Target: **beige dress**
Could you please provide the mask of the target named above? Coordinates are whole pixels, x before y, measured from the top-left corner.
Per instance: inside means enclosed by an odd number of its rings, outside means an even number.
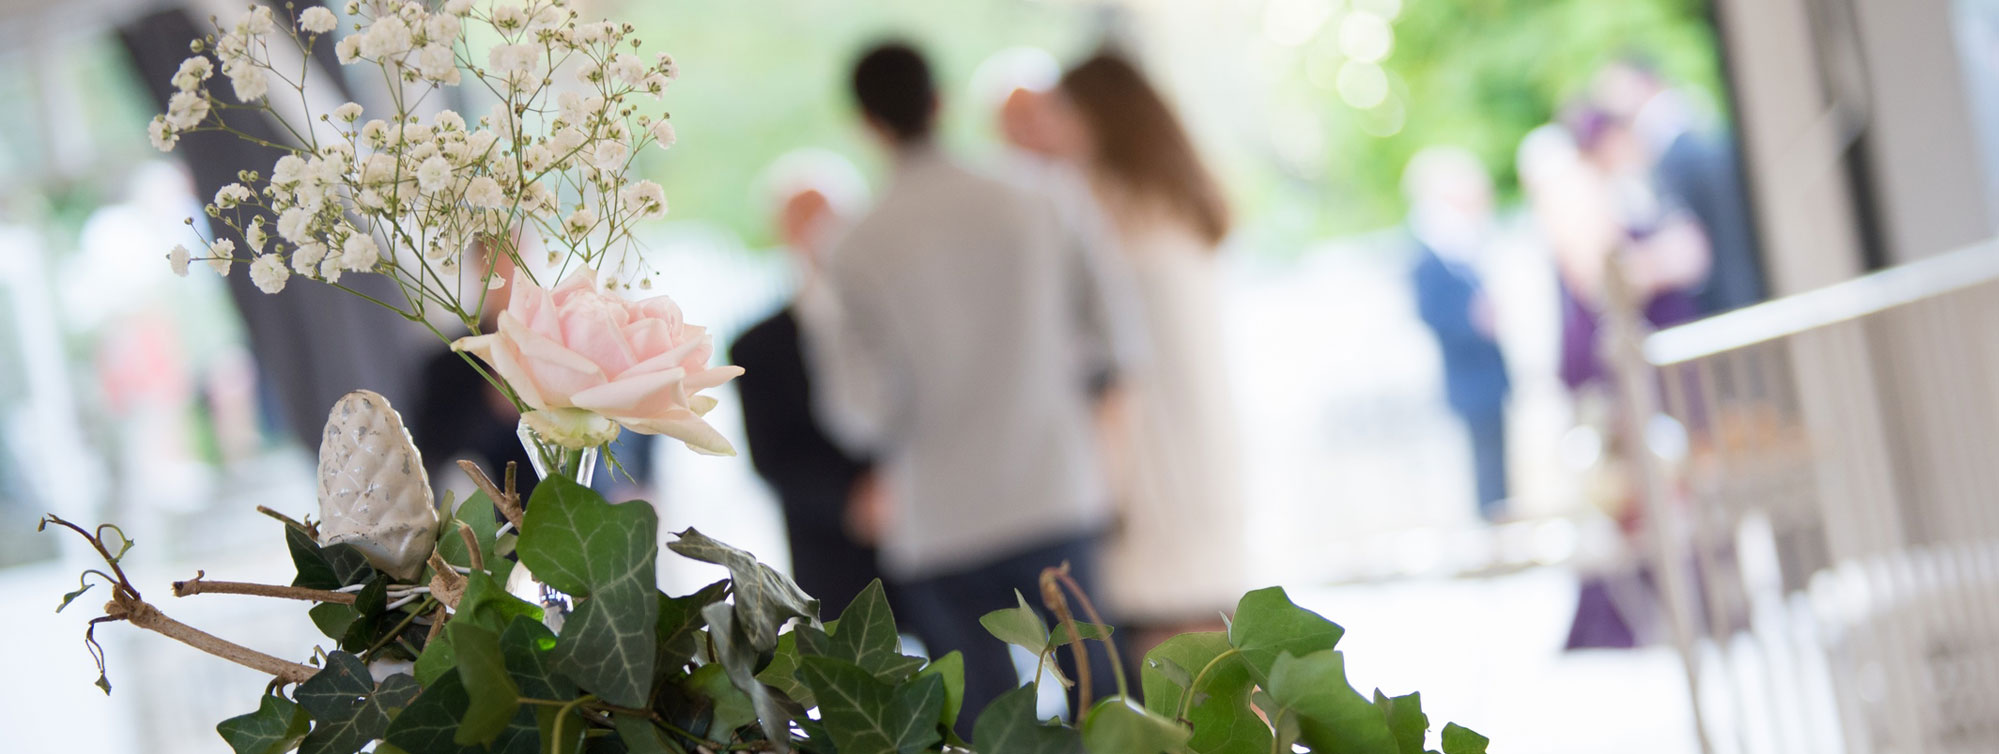
[[[1183,223],[1157,213],[1111,211],[1148,338],[1145,356],[1124,378],[1122,399],[1106,414],[1106,436],[1121,516],[1105,556],[1106,589],[1122,620],[1158,623],[1210,620],[1233,607],[1246,587],[1246,549],[1236,423],[1221,319],[1220,268],[1215,250]]]

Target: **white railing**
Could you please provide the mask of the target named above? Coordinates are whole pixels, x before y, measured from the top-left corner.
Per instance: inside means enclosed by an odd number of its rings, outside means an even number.
[[[1647,513],[1647,547],[1694,695],[1704,745],[1709,751],[1932,754],[1999,751],[1999,244],[1989,243],[1643,337],[1627,316],[1610,324],[1625,416],[1667,415],[1677,422],[1628,422],[1658,450],[1638,470]],[[1675,428],[1681,441],[1659,443],[1660,426]]]

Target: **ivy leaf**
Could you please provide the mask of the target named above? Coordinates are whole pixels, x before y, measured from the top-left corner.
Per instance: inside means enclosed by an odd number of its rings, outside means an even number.
[[[451,622],[465,621],[494,632],[500,632],[520,616],[540,621],[545,613],[541,607],[506,592],[502,582],[482,572],[466,573],[467,583]]]
[[[1191,734],[1188,729],[1170,718],[1151,712],[1136,702],[1121,696],[1113,696],[1098,702],[1085,716],[1082,726],[1082,736],[1085,749],[1096,754],[1174,754],[1184,751]]]
[[[1399,754],[1423,754],[1429,726],[1428,717],[1422,712],[1420,693],[1390,698],[1376,688],[1373,703],[1381,711],[1397,741]]]
[[[1148,709],[1171,719],[1178,715],[1187,693],[1197,694],[1187,714],[1194,733],[1187,746],[1198,754],[1258,754],[1271,750],[1271,731],[1249,705],[1254,682],[1245,663],[1220,658],[1232,650],[1224,632],[1202,632],[1177,635],[1147,652],[1141,671],[1142,689]],[[1198,690],[1187,689],[1193,681],[1192,673],[1197,673],[1208,667]]]
[[[736,621],[736,614],[728,603],[717,602],[703,608],[702,613],[709,625],[709,637],[731,682],[750,699],[767,738],[782,749],[789,738],[790,716],[771,694],[769,690],[755,675],[759,654]]]
[[[682,750],[677,746],[669,743],[665,733],[650,721],[640,717],[621,715],[615,715],[612,720],[613,726],[630,754],[679,754]]]
[[[939,721],[946,731],[953,731],[962,712],[965,678],[964,660],[961,653],[955,650],[927,664],[917,675],[918,679],[933,676],[943,679],[944,703]]]
[[[803,592],[790,578],[760,562],[750,553],[720,542],[689,528],[677,534],[678,540],[667,545],[672,551],[694,560],[721,565],[730,571],[733,583],[734,605],[738,624],[757,652],[771,651],[776,645],[780,628],[792,618],[814,619],[819,613],[819,602]]]
[[[849,661],[863,668],[885,683],[899,685],[924,665],[923,659],[902,655],[900,637],[881,582],[877,578],[860,592],[834,623],[827,624],[829,640],[824,648],[809,648],[814,653]]]
[[[524,708],[517,711],[491,745],[461,744],[456,741],[461,721],[471,704],[470,693],[457,673],[443,675],[395,717],[384,734],[385,744],[376,748],[378,754],[388,747],[419,754],[536,754],[541,751],[540,736],[534,710]]]
[[[282,754],[299,745],[309,730],[310,718],[299,705],[278,695],[266,694],[262,699],[257,711],[225,720],[217,725],[217,731],[231,747],[235,754]]]
[[[1114,629],[1109,625],[1085,622],[1076,622],[1074,626],[1076,630],[1076,636],[1083,640],[1107,641]],[[1068,645],[1072,640],[1067,624],[1053,628],[1048,642],[1043,651],[1051,652]]]
[[[1020,592],[1016,588],[1017,607],[998,610],[986,614],[980,618],[981,625],[995,637],[1006,643],[1021,647],[1031,652],[1046,653],[1051,641],[1050,633],[1040,614],[1030,607]]]
[[[344,544],[322,547],[303,531],[286,526],[286,541],[297,572],[293,585],[307,588],[331,590],[362,583],[373,577],[373,569],[363,554],[352,546]]]
[[[1398,754],[1398,743],[1383,712],[1352,688],[1346,680],[1343,655],[1335,650],[1322,650],[1299,658],[1285,651],[1275,660],[1266,689],[1277,710],[1271,710],[1273,717],[1295,717],[1304,741],[1313,751],[1325,754]]]
[[[469,568],[472,564],[468,549],[454,522],[461,522],[471,529],[480,548],[483,563],[490,568],[506,563],[498,546],[498,519],[492,502],[483,491],[476,491],[458,505],[450,517],[440,526],[436,552],[450,564]]]
[[[796,677],[802,655],[798,645],[799,632],[810,628],[802,628],[781,635],[768,664],[755,676],[759,681],[774,687],[805,708],[817,707],[817,702],[810,688]]]
[[[1279,586],[1248,592],[1241,600],[1228,631],[1230,643],[1237,649],[1259,682],[1267,682],[1278,655],[1286,652],[1299,657],[1334,648],[1344,632],[1341,627],[1313,612],[1298,607]]]
[[[332,603],[315,604],[307,613],[315,625],[329,639],[340,640],[360,617],[360,613],[350,604]]]
[[[520,692],[505,666],[498,634],[470,623],[453,621],[444,628],[456,653],[458,674],[468,695],[468,707],[453,740],[460,745],[489,744],[506,728],[518,709]]]
[[[363,652],[375,644],[383,631],[394,626],[387,621],[387,587],[389,582],[387,576],[379,576],[356,594],[356,600],[351,606],[356,616],[339,639],[340,648],[353,652]]]
[[[806,655],[799,670],[804,681],[812,687],[820,704],[821,720],[841,754],[916,754],[942,741],[936,726],[945,702],[944,679],[937,675],[921,677],[899,686],[885,682],[857,664],[832,657]]]
[[[685,685],[691,690],[705,696],[713,702],[713,717],[709,727],[710,735],[725,741],[732,732],[757,720],[757,716],[751,699],[733,685],[724,668],[718,665],[710,664],[698,668],[688,676]]]
[[[1045,725],[1036,717],[1037,693],[1034,685],[1020,687],[997,698],[981,713],[974,726],[974,742],[980,754],[1081,754],[1084,750],[1082,736],[1077,730],[1065,727]]]
[[[65,609],[76,599],[93,587],[94,583],[83,583],[77,590],[66,593],[63,597],[59,605],[56,609],[56,613],[60,613]]]
[[[501,635],[500,643],[505,666],[516,682],[522,695],[539,699],[570,699],[577,695],[574,683],[554,672],[552,655],[558,641],[555,635],[535,617],[515,617]]]
[[[613,505],[589,489],[558,475],[538,484],[529,505],[518,550],[521,562],[549,584],[576,597],[576,610],[567,619],[554,653],[555,667],[603,700],[622,706],[641,707],[647,705],[655,663],[658,602],[655,565],[657,519],[651,505],[640,500]]]
[[[391,675],[377,687],[364,663],[353,654],[337,651],[328,655],[325,668],[298,686],[296,698],[316,722],[315,728],[302,740],[300,754],[351,754],[384,734],[394,711],[408,705],[421,689],[411,676],[404,674]]]
[[[701,613],[702,609],[723,599],[731,582],[722,579],[684,597],[672,597],[661,593],[658,597],[660,605],[657,620],[657,666],[662,673],[686,665],[700,650],[700,630],[707,625]]]
[[[1443,729],[1441,743],[1444,754],[1486,754],[1489,739],[1469,729],[1453,723],[1447,723]]]
[[[446,629],[424,646],[421,655],[415,660],[412,673],[419,684],[427,689],[433,685],[439,677],[453,672],[457,666],[458,662],[453,642],[453,633],[449,627],[459,624],[459,619],[447,623]]]

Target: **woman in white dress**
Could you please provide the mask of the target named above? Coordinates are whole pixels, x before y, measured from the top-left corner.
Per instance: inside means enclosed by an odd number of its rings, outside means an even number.
[[[1220,626],[1219,614],[1231,610],[1245,587],[1245,545],[1235,421],[1222,332],[1217,248],[1228,230],[1229,216],[1218,185],[1170,107],[1134,66],[1116,56],[1098,55],[1076,66],[1064,76],[1049,109],[1063,124],[1065,150],[1086,176],[1118,240],[1140,302],[1149,340],[1145,359],[1118,380],[1119,390],[1106,403],[1105,426],[1122,514],[1104,561],[1107,595],[1139,652],[1182,628]]]

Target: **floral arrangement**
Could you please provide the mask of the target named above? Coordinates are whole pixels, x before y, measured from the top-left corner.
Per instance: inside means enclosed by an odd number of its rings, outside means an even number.
[[[1009,692],[969,722],[973,740],[961,740],[962,659],[905,657],[880,585],[870,586],[832,622],[791,580],[745,552],[686,528],[665,547],[680,556],[726,567],[730,577],[687,596],[661,593],[655,582],[659,520],[647,502],[610,503],[584,484],[590,454],[626,430],[671,436],[704,453],[733,452],[702,416],[716,401],[702,393],[741,372],[709,365],[711,340],[665,297],[628,300],[632,285],[599,278],[651,280],[630,239],[634,225],[666,211],[659,185],[627,177],[637,150],[674,141],[668,120],[639,112],[676,78],[671,57],[640,58],[630,27],[581,20],[560,0],[491,5],[349,2],[344,18],[315,5],[282,20],[262,5],[198,43],[173,80],[178,91],[149,130],[162,150],[190,132],[224,130],[284,151],[267,176],[246,172],[206,209],[231,234],[168,255],[177,273],[202,260],[223,274],[242,261],[259,288],[276,294],[296,275],[341,288],[344,274],[378,274],[395,281],[401,300],[370,299],[426,326],[441,310],[473,334],[450,341],[517,405],[542,483],[523,501],[511,465],[497,481],[473,463],[461,464],[480,490],[463,501],[436,500],[401,418],[382,396],[357,390],[332,408],[320,450],[319,521],[279,518],[297,576],[283,585],[192,578],[172,584],[175,597],[228,593],[304,601],[328,641],[299,662],[258,652],[172,619],[145,597],[119,564],[133,543],[116,525],[91,529],[51,516],[43,521],[87,539],[106,565],[86,571],[59,611],[100,583],[112,593],[84,636],[110,693],[97,627],[120,622],[147,629],[274,677],[251,711],[221,722],[216,730],[237,754],[457,753],[806,751],[821,754],[909,754],[940,751],[1242,754],[1299,750],[1388,754],[1423,752],[1431,729],[1417,695],[1363,697],[1345,680],[1340,627],[1269,588],[1244,596],[1227,631],[1181,635],[1148,652],[1135,686],[1117,669],[1117,696],[1094,701],[1081,679],[1075,725],[1038,719],[1035,687]],[[1022,600],[983,619],[992,635],[1047,660],[1065,648],[1084,661],[1092,641],[1116,656],[1112,633],[1063,567],[1044,571],[1039,595],[1056,626]],[[273,80],[305,97],[311,49],[351,21],[335,48],[341,62],[379,68],[396,104],[389,117],[369,120],[353,102],[295,124],[271,103]],[[428,90],[476,83],[501,101],[475,124],[450,111],[416,115]],[[233,129],[219,113],[251,109],[282,124],[293,141],[274,145]],[[1440,735],[1443,754],[1480,754],[1485,738],[1448,724]],[[511,285],[510,302],[490,332],[480,318],[486,294]],[[476,25],[491,45],[482,57],[466,39]],[[554,269],[545,280],[530,272],[534,260]],[[218,67],[233,97],[215,94]]]

